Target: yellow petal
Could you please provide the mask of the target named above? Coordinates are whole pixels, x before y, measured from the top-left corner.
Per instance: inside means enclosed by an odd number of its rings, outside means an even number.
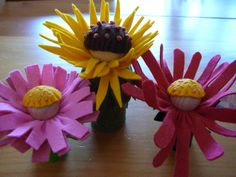
[[[90,60],[89,58],[88,64],[85,70],[85,74],[87,74],[91,73],[94,69],[96,66],[98,62],[99,64],[99,60],[97,60],[93,58],[91,58]]]
[[[93,76],[93,73],[90,73],[86,74],[85,72],[81,72],[79,75],[81,78],[91,79],[95,78]],[[88,66],[88,65],[87,64],[87,66]]]
[[[100,19],[101,23],[103,21],[105,21],[106,5],[105,0],[101,0],[101,4],[100,13]]]
[[[133,80],[137,80],[141,79],[141,77],[128,69],[123,69],[121,70],[117,70],[118,76],[125,79],[129,80],[129,79]]]
[[[131,48],[127,54],[125,56],[118,60],[120,64],[121,64],[128,61],[132,58],[133,58],[134,52],[134,48]]]
[[[48,51],[57,55],[64,55],[64,51],[59,47],[51,46],[48,45],[44,45],[40,44],[39,47],[43,48],[43,49]]]
[[[54,34],[58,39],[59,42],[61,43],[65,43],[72,46],[79,48],[84,50],[84,46],[83,42],[79,40],[76,38],[71,38],[71,36],[70,36],[66,33],[62,32],[64,31],[59,31],[56,29],[52,29],[52,30]]]
[[[110,69],[107,65],[107,67],[103,67],[105,68],[102,70],[103,71],[99,73],[97,77],[102,77],[109,74],[110,73]]]
[[[135,43],[135,41],[142,37],[145,32],[155,23],[153,21],[152,23],[149,19],[149,21],[145,23],[141,29],[140,29],[130,37],[132,37],[132,43]]]
[[[135,58],[137,58],[141,56],[143,54],[148,51],[151,46],[153,45],[154,41],[150,41],[149,43],[145,44],[146,45],[140,48],[136,51],[135,52]]]
[[[63,32],[70,36],[72,38],[76,39],[75,35],[66,29],[61,26],[57,24],[52,22],[46,21],[47,22],[43,23],[47,28],[52,29],[56,29],[61,32]]]
[[[109,10],[110,12],[109,7],[109,3],[107,1],[106,5],[105,14],[105,21],[108,22],[109,22]]]
[[[69,14],[65,14],[56,9],[55,11],[57,14],[58,15],[66,22],[75,34],[77,38],[81,41],[83,41],[84,35],[81,31],[81,27]]]
[[[119,25],[122,19],[120,17],[120,2],[121,1],[117,0],[116,8],[114,18],[114,22],[117,24],[115,25]]]
[[[77,67],[79,67],[86,68],[88,63],[87,61],[83,61],[73,60],[71,56],[70,58],[64,56],[60,56],[60,58],[61,58],[67,62]]]
[[[112,74],[110,76],[110,85],[112,89],[116,99],[120,107],[122,107],[122,102],[121,95],[120,84],[119,79],[117,73],[113,70]]]
[[[89,12],[90,16],[90,25],[94,25],[97,24],[98,21],[96,13],[96,10],[93,0],[90,0]]]
[[[41,37],[53,43],[58,44],[58,41],[45,36],[43,34],[39,34],[40,36]]]
[[[77,20],[81,28],[82,33],[84,34],[88,31],[89,27],[87,23],[79,9],[73,4],[72,3],[72,7]]]
[[[137,49],[135,48],[139,48],[139,46],[143,45],[143,44],[148,42],[152,40],[154,37],[158,35],[158,31],[157,31],[153,33],[149,33],[136,40],[136,41],[131,44],[136,47],[133,48]]]
[[[131,30],[130,29],[129,35],[132,36],[133,34],[137,29],[143,20],[145,18],[143,16],[139,18],[139,19],[135,24]]]
[[[91,58],[91,56],[85,51],[78,48],[76,48],[72,46],[65,44],[60,44],[62,48],[75,55],[79,57],[77,58],[81,58],[81,60],[87,60]]]
[[[119,66],[119,61],[117,60],[113,60],[111,61],[110,61],[108,65],[109,65],[110,68],[114,68]]]
[[[100,78],[98,90],[96,94],[96,110],[100,110],[99,109],[102,103],[103,102],[108,90],[109,82],[109,76],[105,76]]]
[[[130,27],[131,27],[135,14],[139,7],[137,7],[125,20],[122,26],[126,28],[127,31],[129,31]]]
[[[106,62],[102,62],[100,63],[96,66],[93,76],[94,77],[99,77],[101,76],[97,76],[105,69],[103,68],[107,66]]]

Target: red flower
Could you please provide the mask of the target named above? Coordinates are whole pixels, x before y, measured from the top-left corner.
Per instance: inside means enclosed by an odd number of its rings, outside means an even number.
[[[154,158],[153,163],[154,167],[159,167],[165,161],[172,150],[176,142],[176,160],[174,177],[188,177],[189,143],[191,138],[191,134],[193,134],[202,152],[207,160],[213,160],[223,155],[224,151],[222,147],[215,141],[211,135],[209,130],[222,135],[232,137],[236,137],[236,132],[223,127],[216,122],[217,121],[236,123],[236,110],[227,108],[219,108],[214,106],[220,99],[228,95],[236,94],[235,92],[229,90],[235,80],[236,66],[236,61],[230,63],[223,63],[217,67],[220,57],[219,55],[214,56],[208,63],[198,79],[194,80],[196,74],[201,60],[201,54],[198,52],[194,54],[190,63],[184,74],[184,63],[185,65],[184,53],[178,49],[174,49],[174,69],[172,75],[166,62],[163,58],[163,46],[160,47],[160,62],[156,61],[150,50],[142,56],[145,62],[149,68],[157,83],[155,83],[147,78],[142,71],[137,61],[133,63],[136,72],[142,76],[143,81],[135,84],[127,83],[122,86],[124,92],[133,97],[143,100],[150,106],[166,113],[165,119],[160,127],[155,134],[154,139],[155,144],[161,149]],[[200,92],[203,95],[199,96]]]

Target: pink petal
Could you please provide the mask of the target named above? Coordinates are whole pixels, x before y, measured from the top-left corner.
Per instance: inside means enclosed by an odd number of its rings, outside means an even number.
[[[207,108],[199,110],[199,112],[202,116],[211,120],[216,120],[224,122],[232,123],[236,123],[236,111],[235,109],[223,108],[210,107],[208,108]]]
[[[66,85],[66,80],[67,74],[66,70],[62,69],[64,68],[58,67],[57,66],[55,73],[54,80],[55,78],[55,87],[61,91],[63,91]]]
[[[40,69],[38,65],[30,65],[32,66],[27,66],[25,69],[25,71],[29,85],[29,89],[30,89],[41,84],[41,82]]]
[[[81,82],[80,81],[77,89],[81,89],[81,88],[90,86],[90,81],[87,79],[82,79]]]
[[[177,114],[174,110],[167,112],[167,113],[162,124],[158,130],[155,134],[154,137],[154,141],[156,145],[160,148],[164,148],[168,146],[168,145],[171,141],[175,133],[175,120],[177,116]]]
[[[186,117],[182,117],[181,119],[178,119],[177,126],[177,131],[176,150],[176,159],[175,164],[174,177],[188,177],[189,165],[189,147],[191,136],[191,132],[187,123],[186,124],[186,119],[191,119],[191,117],[187,117],[187,113],[186,115],[185,113]]]
[[[0,112],[4,112],[15,113],[20,113],[20,111],[9,104],[7,103],[0,102]]]
[[[206,95],[208,98],[213,96],[221,90],[219,89],[222,89],[235,74],[236,72],[236,61],[232,62],[222,74],[208,87],[205,89]]]
[[[73,79],[75,80],[71,83],[72,84],[67,86],[69,87],[65,87],[67,88],[63,91],[63,95],[65,96],[71,94],[73,91],[74,93],[75,88],[78,87],[79,83],[83,80],[85,80],[77,77],[76,79]]]
[[[28,84],[23,77],[20,71],[18,70],[14,71],[10,73],[10,78],[16,90],[17,94],[19,94],[23,99],[23,97],[27,91],[28,89]]]
[[[78,77],[78,73],[75,71],[71,71],[71,72],[68,77],[67,84],[66,82],[66,87],[70,86],[74,80],[74,79]]]
[[[137,60],[134,60],[133,59],[132,64],[134,68],[136,73],[141,76],[143,80],[144,80],[148,79],[144,73],[143,72]]]
[[[51,150],[49,145],[48,142],[46,142],[37,150],[33,150],[32,158],[32,162],[36,163],[41,162],[48,162],[50,157],[50,154]]]
[[[97,119],[99,115],[99,112],[94,112],[94,113],[81,117],[77,119],[80,123],[95,122]]]
[[[142,89],[139,88],[128,82],[128,83],[123,84],[122,87],[122,91],[126,94],[133,97],[134,98],[136,98],[143,101],[145,100],[144,97]]]
[[[153,165],[154,167],[158,167],[161,166],[168,157],[172,150],[176,139],[176,134],[175,134],[172,139],[171,141],[166,148],[160,149],[160,150],[156,156],[154,157],[153,161]]]
[[[46,85],[50,86],[55,87],[54,74],[53,68],[52,64],[46,64],[43,66],[42,73],[42,85]]]
[[[9,134],[8,133],[8,137],[16,137],[16,138],[20,137],[24,135],[29,131],[36,125],[37,125],[37,121],[30,121],[32,122],[28,122],[23,124],[19,126]]]
[[[208,107],[213,105],[219,102],[221,98],[231,95],[236,94],[236,93],[231,91],[226,91],[228,92],[224,92],[216,94],[216,95],[209,99],[205,101],[201,104],[201,107]]]
[[[71,149],[69,144],[66,140],[67,146],[66,148],[62,150],[57,153],[59,156],[62,156],[68,153]]]
[[[74,104],[69,105],[69,104],[61,109],[61,111],[60,115],[65,117],[69,117],[73,119],[79,119],[77,118],[85,116],[92,113],[93,113],[93,101],[82,101],[82,102]]]
[[[95,92],[91,92],[91,94],[84,99],[82,100],[92,100],[94,103],[96,99],[96,96]]]
[[[56,153],[60,151],[65,148],[66,148],[67,145],[66,142],[64,135],[61,130],[60,127],[57,122],[53,119],[46,121],[46,136],[50,146],[51,147],[53,152]]]
[[[9,114],[1,115],[0,118],[0,131],[12,130],[16,128],[20,125],[24,123],[25,121],[26,123],[26,120],[20,116],[18,116],[18,114],[11,113]]]
[[[38,150],[42,144],[43,144],[46,139],[45,132],[42,126],[43,126],[44,122],[45,121],[38,121],[38,124],[36,125],[35,126],[30,133],[27,139],[26,138],[26,143],[32,147],[33,149]]]
[[[17,99],[18,97],[15,91],[8,87],[4,84],[0,82],[0,97],[1,97],[6,100],[12,101]]]
[[[184,54],[181,50],[177,49],[175,49],[174,52],[174,68],[173,72],[174,80],[176,80],[182,78],[183,78],[184,68],[185,58]]]
[[[204,85],[204,84],[208,79],[211,75],[216,66],[220,59],[221,58],[220,55],[217,55],[213,57],[208,63],[201,76],[199,77],[198,82],[203,85]]]
[[[76,120],[64,117],[60,117],[61,122],[62,120],[62,125],[61,123],[60,128],[66,132],[70,135],[76,138],[76,139],[80,139],[86,135],[88,132],[89,134],[89,130],[88,128],[77,121]]]
[[[157,95],[156,91],[156,87],[154,83],[150,80],[146,80],[145,82],[144,80],[143,87],[143,91],[145,100],[148,105],[154,108],[158,109],[159,105],[158,107],[158,101],[156,95]]]
[[[190,63],[186,72],[184,76],[184,78],[187,78],[194,79],[198,69],[201,59],[202,58],[201,53],[198,52],[194,54]]]
[[[90,87],[86,87],[82,88],[76,91],[69,95],[65,96],[65,97],[61,104],[62,107],[69,103],[69,104],[72,103],[77,103],[79,102],[91,94],[90,89]]]
[[[206,159],[209,160],[213,160],[217,158],[218,158],[224,154],[224,150],[223,149],[213,138],[210,134],[208,130],[205,129],[204,124],[200,121],[205,118],[203,117],[198,114],[196,114],[192,113],[192,115],[191,119],[188,119],[192,122],[190,123],[192,131],[198,144],[200,148],[204,154]]]
[[[5,80],[6,82],[14,92],[16,91],[15,87],[9,75]]]
[[[142,55],[143,58],[146,64],[149,68],[152,74],[159,85],[165,89],[169,86],[169,83],[162,70],[159,64],[156,60],[152,53],[150,52],[152,51],[147,51],[146,53]]]
[[[24,153],[30,149],[30,146],[25,143],[25,138],[19,138],[21,139],[17,139],[10,145],[13,147],[19,151],[19,152]]]
[[[231,130],[223,127],[215,122],[211,120],[205,119],[203,119],[203,121],[206,127],[207,127],[211,130],[215,132],[224,136],[232,137],[236,137],[236,131]]]

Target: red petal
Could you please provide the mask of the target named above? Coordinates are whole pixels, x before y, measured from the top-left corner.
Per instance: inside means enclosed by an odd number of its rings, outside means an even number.
[[[160,86],[165,88],[163,89],[167,89],[168,85],[169,87],[169,81],[168,83],[167,79],[164,74],[159,64],[156,60],[152,53],[150,52],[152,51],[147,51],[146,53],[142,55],[143,58],[146,64],[149,68],[155,79],[159,85]]]
[[[154,136],[154,141],[156,145],[160,148],[164,148],[168,146],[168,145],[171,141],[175,133],[175,119],[177,115],[176,115],[177,113],[173,110],[168,112],[167,113],[162,124]]]
[[[174,52],[174,69],[173,73],[174,79],[175,80],[182,78],[183,78],[184,68],[185,58],[184,54],[181,50],[177,49],[175,49]]]
[[[217,158],[218,158],[224,154],[224,150],[223,149],[213,138],[210,134],[208,130],[204,127],[204,124],[200,121],[205,117],[201,117],[200,115],[194,113],[190,114],[192,115],[191,119],[189,119],[191,123],[190,123],[192,131],[198,144],[200,148],[204,154],[206,159],[209,160],[213,160]]]
[[[186,120],[185,118],[189,119],[189,117],[181,117],[181,119],[178,119],[177,126],[177,131],[176,150],[176,160],[175,164],[174,177],[188,177],[189,165],[189,147],[191,136],[191,132],[188,125],[187,126]],[[185,115],[187,115],[186,113]]]
[[[190,63],[186,72],[184,76],[184,78],[187,78],[194,79],[200,63],[202,57],[200,53],[198,52],[194,54]]]
[[[208,81],[208,80],[215,68],[220,59],[220,55],[217,55],[213,57],[208,63],[201,76],[199,77],[198,82],[203,85],[204,85],[205,82]]]

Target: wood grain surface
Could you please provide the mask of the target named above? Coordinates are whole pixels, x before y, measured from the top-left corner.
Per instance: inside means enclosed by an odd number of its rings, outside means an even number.
[[[117,132],[108,134],[92,131],[92,136],[82,143],[71,140],[72,150],[65,158],[55,163],[41,164],[31,164],[31,152],[21,154],[10,147],[0,148],[0,177],[172,177],[174,165],[175,154],[173,152],[163,166],[157,169],[152,167],[152,160],[158,149],[153,142],[153,135],[160,125],[160,122],[152,121],[157,112],[149,107],[144,102],[131,100],[127,113],[127,118],[125,126]],[[159,55],[159,45],[163,42],[165,57],[172,66],[173,48],[180,48],[185,51],[187,63],[194,52],[200,51],[204,58],[201,64],[200,72],[202,71],[205,65],[210,58],[216,54],[222,54],[222,62],[226,61],[230,62],[236,59],[236,37],[235,33],[236,25],[236,2],[232,0],[225,1],[223,0],[165,0],[148,0],[144,1],[140,0],[121,0],[122,15],[125,16],[138,5],[141,5],[137,16],[144,15],[146,19],[151,19],[157,21],[152,29],[158,29],[160,34],[156,39],[155,45],[150,49],[154,52],[155,56]],[[7,76],[9,71],[16,69],[23,70],[24,66],[35,63],[37,63],[41,66],[46,63],[51,63],[65,67],[68,70],[80,70],[62,60],[56,56],[40,49],[37,45],[46,42],[37,35],[40,33],[49,34],[49,31],[41,24],[46,20],[57,22],[61,22],[60,18],[54,15],[53,9],[57,8],[65,12],[71,13],[71,3],[73,2],[78,5],[82,12],[88,17],[88,0],[73,1],[64,0],[44,1],[15,1],[6,2],[5,5],[0,6],[0,79],[2,80]],[[215,139],[225,148],[225,153],[223,157],[211,162],[205,160],[194,139],[190,152],[190,177],[236,177],[236,139],[219,136],[214,134]],[[114,1],[110,0],[111,12],[114,12]],[[229,128],[236,129],[236,125],[224,125]],[[101,1],[95,1],[98,7]],[[143,64],[143,67],[149,76],[149,73]]]

